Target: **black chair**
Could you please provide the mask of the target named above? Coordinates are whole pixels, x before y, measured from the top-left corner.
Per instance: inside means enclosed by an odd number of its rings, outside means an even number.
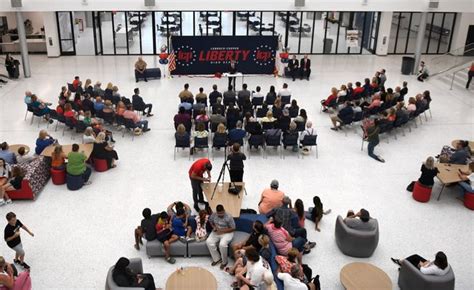
[[[265,101],[265,103],[269,105],[273,105],[275,103],[276,97],[275,95],[267,95]]]
[[[190,140],[189,135],[181,136],[179,137],[175,135],[175,141],[176,141],[175,145],[174,156],[174,161],[176,157],[176,153],[180,148],[184,150],[187,148],[191,148]],[[190,155],[189,153],[188,160],[190,159]]]
[[[66,121],[64,116],[63,115],[59,115],[58,113],[57,117],[57,121],[56,124],[55,131],[57,131],[58,124],[61,123],[65,125],[63,126],[67,126],[65,124]]]
[[[115,120],[117,124],[117,126],[125,126],[125,119],[124,117],[120,115],[116,115],[115,118]]]
[[[251,135],[249,136],[247,144],[248,142],[249,160],[251,156],[251,151],[252,147],[253,147],[258,150],[260,148],[262,148],[262,157],[264,157],[265,141],[264,136],[262,135]]]
[[[289,130],[290,122],[291,124],[291,119],[286,119],[280,118],[282,119],[279,119],[277,123],[277,127],[283,131],[285,131]]]
[[[113,112],[109,113],[106,113],[102,112],[102,117],[105,123],[112,125],[114,122],[114,114]]]
[[[256,115],[257,118],[261,118],[265,117],[268,111],[268,108],[257,108]]]
[[[290,107],[289,110],[289,114],[290,118],[296,118],[299,114],[299,108],[297,107]]]
[[[287,105],[291,103],[291,95],[289,96],[281,96],[281,98],[282,106],[283,106]]]
[[[68,90],[72,92],[76,92],[76,90],[72,84],[71,83],[67,83]]]
[[[281,153],[282,155],[281,148],[281,134],[282,136],[281,130],[278,130],[274,132],[276,133],[270,134],[266,134],[264,135],[265,141],[265,151],[267,151],[269,146],[277,148],[277,151],[279,147],[280,148],[280,152],[279,153],[281,159]],[[268,157],[268,152],[267,155]]]
[[[264,97],[253,97],[251,101],[253,106],[255,107],[263,105]]]
[[[294,122],[296,123],[298,132],[301,132],[305,130],[305,127],[306,123],[304,122]]]
[[[52,120],[56,120],[56,122],[57,122],[59,114],[58,116],[58,114],[56,110],[50,110],[49,115],[50,119]],[[49,128],[50,123],[48,121],[47,128]]]
[[[197,149],[207,149],[208,157],[209,159],[209,150],[208,137],[201,138],[195,137],[194,140],[194,148]],[[196,151],[194,151],[193,157],[193,161],[196,153]]]
[[[269,129],[274,129],[275,127],[275,123],[277,122],[262,122],[262,129],[265,131]]]
[[[33,107],[31,105],[27,104],[27,108],[25,114],[24,120],[26,121],[27,116],[28,112],[34,113],[33,112]]]
[[[299,159],[299,150],[298,141],[299,135],[296,131],[295,133],[284,134],[283,137],[283,148],[286,149],[286,147],[290,147],[291,149],[296,148],[297,148],[297,150],[296,152]],[[283,159],[285,159],[285,155],[283,153]]]
[[[212,145],[211,149],[212,153],[213,160],[214,158],[214,148],[218,149],[225,148],[227,145],[227,134],[225,133],[215,133],[213,137]],[[224,157],[225,159],[225,156]]]
[[[123,131],[122,137],[124,137],[125,133],[125,131],[130,131],[132,135],[132,141],[133,141],[135,136],[135,132],[134,132],[137,127],[138,127],[132,119],[130,119],[124,118],[125,122],[124,124],[125,128]]]
[[[87,125],[82,121],[77,121],[75,128],[76,133],[84,133],[84,132],[87,127]]]
[[[73,118],[70,118],[66,117],[65,120],[65,127],[64,127],[62,135],[64,136],[64,131],[65,133],[66,128],[68,128],[72,130],[75,128],[75,124]],[[73,139],[73,132],[71,132],[71,139]]]
[[[316,153],[315,155],[317,159],[318,157],[317,140],[317,135],[306,135],[303,139],[301,143],[302,146],[305,147],[309,147],[311,151],[312,147],[315,147],[316,149]]]
[[[379,134],[388,133],[390,133],[394,128],[394,122],[386,121],[379,123],[379,127],[380,129]],[[389,138],[387,138],[387,143],[389,143]],[[395,132],[395,139],[397,139],[396,134]]]

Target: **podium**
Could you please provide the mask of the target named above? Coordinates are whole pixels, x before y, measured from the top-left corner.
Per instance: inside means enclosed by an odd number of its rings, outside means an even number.
[[[223,77],[230,78],[230,77],[234,77],[239,78],[240,76],[242,84],[244,83],[244,74],[239,72],[238,72],[234,74],[228,73],[223,73]],[[235,91],[237,86],[237,81],[234,89]]]
[[[214,188],[216,184],[214,181],[210,183],[202,183],[203,192],[212,210],[215,211],[215,209],[218,204],[223,204],[225,211],[233,217],[239,217],[243,198],[245,194],[244,192],[245,182],[235,182],[235,186],[243,186],[238,196],[227,192],[230,185],[230,182],[219,183],[218,185],[213,199],[211,199]]]

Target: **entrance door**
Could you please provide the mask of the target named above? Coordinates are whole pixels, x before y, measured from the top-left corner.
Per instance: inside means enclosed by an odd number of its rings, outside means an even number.
[[[470,25],[469,28],[467,36],[465,45],[466,47],[465,51],[464,56],[474,56],[474,25]]]
[[[76,55],[75,38],[72,12],[56,12],[57,18],[57,22],[59,35],[59,39],[61,55]]]

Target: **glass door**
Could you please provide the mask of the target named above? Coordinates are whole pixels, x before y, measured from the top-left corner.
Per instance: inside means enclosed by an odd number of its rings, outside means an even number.
[[[76,55],[75,38],[73,20],[72,12],[56,12],[57,16],[57,22],[58,28],[60,49],[61,55]]]

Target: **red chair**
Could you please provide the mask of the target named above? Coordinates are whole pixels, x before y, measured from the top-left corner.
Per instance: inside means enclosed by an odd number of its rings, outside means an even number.
[[[420,202],[427,202],[430,200],[432,189],[433,188],[429,187],[423,185],[417,181],[414,186],[412,197],[417,201]]]
[[[51,168],[50,173],[51,171],[51,177],[53,184],[58,185],[62,185],[66,183],[66,170],[62,170]]]
[[[100,159],[94,158],[93,161],[95,171],[100,172],[104,172],[108,170],[107,160],[103,159]]]
[[[17,190],[7,192],[9,196],[12,200],[28,200],[26,199],[34,200],[35,198],[35,194],[30,186],[29,180],[23,178],[21,188]]]
[[[464,203],[465,207],[469,209],[474,210],[474,193],[465,192],[464,197]]]

